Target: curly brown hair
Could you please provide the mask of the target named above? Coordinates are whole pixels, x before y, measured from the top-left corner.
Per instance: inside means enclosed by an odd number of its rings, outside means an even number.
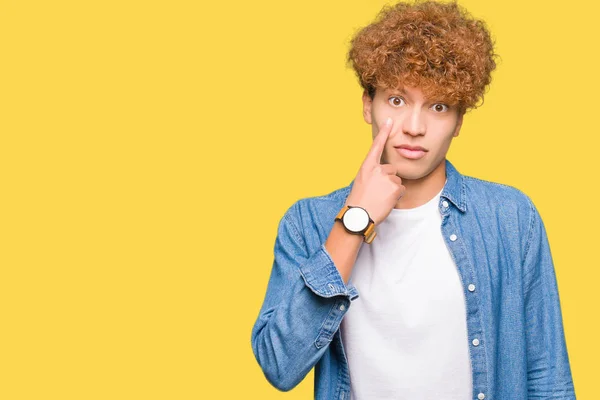
[[[484,21],[475,19],[462,7],[457,4],[456,0],[446,3],[418,0],[411,4],[403,1],[393,5],[385,5],[371,24],[359,30],[350,42],[351,47],[347,55],[347,62],[355,71],[361,85],[373,100],[377,88],[395,88],[400,89],[406,86],[419,87],[427,98],[433,98],[451,105],[457,105],[461,112],[476,108],[483,104],[483,96],[491,80],[491,72],[496,68],[494,44]],[[476,105],[480,97],[482,104]]]

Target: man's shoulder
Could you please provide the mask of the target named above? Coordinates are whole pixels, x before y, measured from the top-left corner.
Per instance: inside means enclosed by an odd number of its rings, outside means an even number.
[[[338,213],[350,192],[351,184],[342,187],[338,187],[323,194],[300,198],[293,203],[289,208],[286,213],[291,218],[295,220],[320,219],[321,217],[328,218]]]
[[[306,204],[312,203],[333,202],[345,201],[349,193],[350,189],[350,184],[345,186],[336,188],[324,194],[301,198],[297,201]]]
[[[463,175],[465,179],[465,188],[466,194],[470,208],[475,211],[475,215],[480,215],[494,218],[499,220],[510,221],[517,219],[526,225],[532,214],[536,209],[530,196],[523,190],[517,187],[508,184],[467,175]]]
[[[524,213],[530,212],[533,205],[531,198],[525,191],[517,187],[508,184],[467,175],[463,175],[465,179],[465,187],[467,192],[468,200],[474,207],[483,206],[497,210],[495,211],[509,209]]]

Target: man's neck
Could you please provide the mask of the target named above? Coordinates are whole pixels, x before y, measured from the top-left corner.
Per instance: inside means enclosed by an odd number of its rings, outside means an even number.
[[[418,207],[428,202],[437,194],[441,191],[445,184],[446,180],[446,174],[445,161],[444,159],[436,169],[435,169],[428,175],[419,179],[413,180],[402,178],[402,184],[407,188],[404,194],[397,203],[394,208],[399,209],[408,209]]]

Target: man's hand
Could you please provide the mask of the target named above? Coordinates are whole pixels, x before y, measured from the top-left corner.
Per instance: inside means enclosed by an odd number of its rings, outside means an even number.
[[[392,129],[393,121],[390,117],[374,139],[372,145],[355,178],[352,189],[346,201],[345,205],[359,206],[366,209],[376,226],[385,219],[403,195],[406,189],[402,184],[401,178],[396,175],[396,169],[390,164],[381,164],[381,156],[390,133]]]

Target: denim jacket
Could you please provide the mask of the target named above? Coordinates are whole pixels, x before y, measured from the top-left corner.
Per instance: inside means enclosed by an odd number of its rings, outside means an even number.
[[[441,193],[438,206],[442,216],[441,231],[461,278],[466,304],[466,318],[473,383],[472,400],[575,399],[574,389],[564,333],[555,271],[544,224],[536,208],[528,196],[514,187],[463,175],[446,159],[446,183]],[[348,185],[323,196],[300,199],[290,206],[279,222],[274,248],[274,259],[264,301],[251,333],[251,343],[254,354],[268,381],[279,390],[288,391],[300,383],[314,366],[314,394],[316,399],[349,399],[350,387],[349,368],[339,330],[340,323],[354,301],[360,301],[358,290],[350,282],[345,284],[324,244],[333,226],[334,218],[343,206],[355,180]]]

